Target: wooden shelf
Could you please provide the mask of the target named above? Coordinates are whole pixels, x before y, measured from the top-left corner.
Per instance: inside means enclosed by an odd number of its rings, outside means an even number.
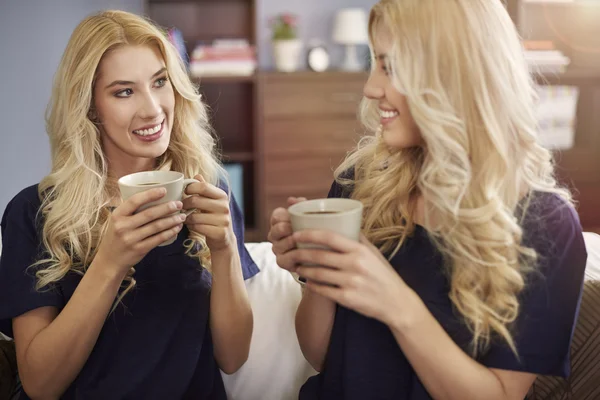
[[[600,85],[600,69],[571,67],[561,74],[548,74],[536,75],[536,79],[539,84],[545,84],[558,85],[556,84],[577,86],[582,85]]]
[[[191,78],[193,82],[201,85],[205,84],[224,83],[254,83],[256,80],[256,75],[243,76],[227,75],[221,76],[215,76],[193,77]]]
[[[254,153],[252,152],[225,152],[222,157],[223,161],[223,162],[227,163],[238,162],[246,162],[253,161],[254,159]]]

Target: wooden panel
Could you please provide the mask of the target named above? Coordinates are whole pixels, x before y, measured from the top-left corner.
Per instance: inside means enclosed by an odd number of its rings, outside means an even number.
[[[331,117],[340,116],[356,117],[359,103],[362,98],[363,87],[366,81],[366,75],[362,74],[328,73],[321,74],[315,73],[306,73],[296,75],[290,79],[282,78],[280,74],[270,74],[266,77],[264,87],[264,114],[266,118],[301,118],[307,116],[324,116]]]
[[[200,91],[203,96],[204,103],[208,105],[211,119],[211,124],[219,138],[224,154],[246,154],[253,151],[253,127],[253,116],[254,86],[252,82],[226,83],[219,83],[207,82],[200,85]]]
[[[247,38],[250,42],[254,42],[253,4],[249,1],[190,2],[171,2],[149,3],[149,17],[164,27],[175,27],[181,30],[188,50],[191,51],[199,41],[211,41],[215,39],[234,38]]]
[[[284,119],[284,120],[275,119],[266,121],[263,127],[264,143],[264,153],[268,156],[273,157],[277,156],[284,157],[306,154],[314,156],[344,153],[355,148],[360,138],[360,123],[355,119],[331,119],[327,118],[318,120],[307,119],[293,120]]]
[[[338,166],[345,156],[344,152],[339,153],[323,156],[310,157],[312,156],[296,157],[274,158],[267,156],[265,160],[265,181],[267,195],[306,196],[310,193],[319,192],[324,192],[326,195],[333,180],[333,171]]]

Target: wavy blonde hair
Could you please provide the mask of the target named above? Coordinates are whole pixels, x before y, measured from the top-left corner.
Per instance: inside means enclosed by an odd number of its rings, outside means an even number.
[[[77,26],[69,41],[55,76],[51,100],[46,115],[46,124],[51,146],[52,172],[39,183],[39,194],[42,200],[41,213],[43,220],[43,242],[46,252],[45,257],[37,262],[37,288],[40,289],[60,280],[71,270],[82,275],[94,258],[100,241],[107,228],[110,213],[108,206],[112,198],[120,196],[114,178],[109,177],[107,161],[102,149],[98,126],[90,118],[90,111],[93,107],[93,89],[101,59],[110,51],[126,45],[143,45],[156,46],[162,54],[175,95],[174,118],[169,146],[165,153],[157,159],[156,168],[178,171],[189,177],[201,174],[206,181],[214,184],[224,175],[215,150],[215,141],[209,127],[207,110],[200,100],[200,96],[188,76],[184,65],[176,50],[160,29],[142,17],[124,11],[106,11],[87,17]],[[210,253],[203,236],[191,232],[185,243],[187,255],[198,259],[201,265],[210,271]],[[133,267],[125,280],[128,284],[121,297],[135,285]]]
[[[352,197],[362,201],[365,207],[363,230],[368,239],[393,256],[415,228],[413,217],[419,195],[424,199],[424,222],[432,239],[444,257],[451,287],[449,297],[472,333],[471,351],[473,355],[488,348],[493,337],[498,336],[517,353],[510,328],[519,313],[519,293],[524,289],[526,273],[535,267],[537,252],[522,245],[523,232],[520,218],[528,201],[520,202],[526,191],[556,192],[570,202],[569,192],[558,187],[554,178],[551,153],[539,145],[536,138],[537,124],[534,112],[535,88],[523,56],[520,39],[510,18],[500,0],[381,0],[371,10],[369,21],[371,42],[377,39],[375,32],[380,28],[387,30],[393,42],[387,55],[393,84],[407,99],[410,111],[425,142],[421,148],[389,149],[376,134],[365,137],[335,172],[336,180],[343,185],[354,185]],[[370,132],[375,133],[379,125],[378,102],[364,98],[361,107],[361,120]],[[353,179],[348,179],[344,172],[352,169],[356,171]],[[373,68],[377,67],[373,53]]]

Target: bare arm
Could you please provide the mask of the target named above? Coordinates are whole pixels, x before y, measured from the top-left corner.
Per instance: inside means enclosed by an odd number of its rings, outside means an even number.
[[[213,277],[213,284],[211,292],[210,323],[214,347],[215,358],[219,366],[225,373],[230,374],[234,373],[244,364],[248,357],[253,327],[253,316],[243,279],[239,256],[236,245],[229,249],[230,250],[212,253]]]
[[[328,350],[335,314],[336,306],[334,302],[313,292],[307,290],[303,290],[303,296],[296,314],[296,331],[300,346],[304,356],[315,370],[321,371]]]
[[[405,306],[403,320],[391,319],[390,327],[397,341],[429,393],[435,400],[467,400],[471,399],[512,400],[523,399],[536,378],[535,374],[507,370],[491,369],[479,363],[467,355],[448,335],[415,293],[410,308]],[[406,309],[411,309],[410,316],[406,316]]]
[[[164,190],[150,190],[131,197],[113,212],[107,231],[101,242],[96,256],[78,285],[74,293],[60,313],[55,307],[43,307],[28,312],[13,319],[13,329],[20,375],[25,392],[34,399],[58,399],[75,379],[87,361],[118,292],[120,285],[131,266],[136,265],[152,248],[176,235],[183,225],[178,216],[169,216],[176,210],[181,208],[181,203],[168,203],[153,207],[134,215],[135,211],[141,206],[164,196]]]
[[[65,308],[59,313],[55,307],[44,307],[30,311],[14,319],[13,324],[19,372],[25,392],[33,399],[58,399],[74,380],[86,362],[95,344],[104,322],[112,305],[121,282],[121,277],[107,273],[92,263]]]

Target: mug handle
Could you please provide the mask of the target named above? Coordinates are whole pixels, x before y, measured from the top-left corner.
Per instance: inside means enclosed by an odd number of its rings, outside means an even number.
[[[183,196],[185,193],[186,187],[193,183],[199,183],[201,182],[197,180],[192,178],[187,178],[189,179],[184,179],[183,184]],[[182,210],[182,214],[183,213],[187,216],[188,216],[193,213],[198,209],[194,208],[193,209],[187,210]]]

